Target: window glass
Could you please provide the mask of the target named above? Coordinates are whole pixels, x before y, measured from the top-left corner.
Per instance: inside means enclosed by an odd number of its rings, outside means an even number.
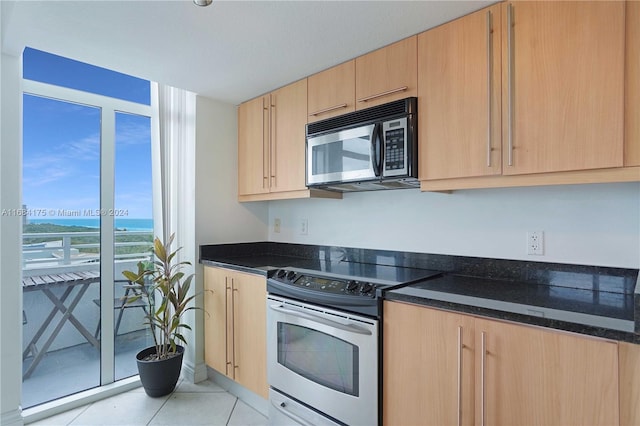
[[[25,203],[23,215],[23,305],[22,346],[23,360],[22,407],[27,408],[100,385],[100,334],[97,330],[100,319],[100,216],[93,213],[100,208],[100,184],[101,108],[25,94],[23,98],[23,199]]]
[[[354,396],[359,396],[358,382],[359,383],[358,347],[350,343],[319,331],[296,325],[278,322],[278,351],[277,355],[278,363],[292,371],[316,383],[337,391]]]
[[[115,189],[114,196],[115,208],[114,212],[115,254],[114,274],[115,282],[115,297],[129,297],[133,295],[133,290],[127,287],[122,274],[123,270],[137,270],[137,261],[151,260],[150,251],[153,239],[151,145],[150,117],[116,112],[115,131]],[[146,300],[142,299],[123,309],[117,309],[114,318],[114,330],[115,336],[114,353],[115,381],[138,374],[135,357],[138,352],[154,344],[144,316],[149,312],[145,306]]]
[[[84,63],[27,47],[23,53],[23,77],[27,79],[102,95],[143,104],[150,105],[150,81],[142,79],[103,68]],[[109,80],[109,84],[102,83]]]

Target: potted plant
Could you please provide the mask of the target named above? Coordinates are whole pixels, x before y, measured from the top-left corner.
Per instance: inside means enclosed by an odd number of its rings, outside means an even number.
[[[180,248],[172,252],[170,248],[176,234],[172,234],[168,241],[164,244],[156,236],[152,249],[154,261],[141,261],[137,263],[137,272],[125,270],[123,274],[130,282],[129,287],[133,289],[134,294],[123,301],[123,306],[141,299],[145,300],[147,305],[145,324],[149,326],[155,345],[139,352],[136,356],[140,378],[146,393],[153,397],[163,396],[173,391],[180,375],[184,348],[187,343],[182,333],[183,329],[192,329],[181,320],[185,312],[196,308],[189,305],[196,296],[188,294],[194,274],[186,276],[182,269],[186,266],[190,266],[191,262],[175,262],[175,257]]]

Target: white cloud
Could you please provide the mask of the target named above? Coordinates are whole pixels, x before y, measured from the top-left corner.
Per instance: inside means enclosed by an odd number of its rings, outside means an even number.
[[[94,161],[100,159],[100,139],[98,134],[94,134],[79,140],[70,142],[66,144],[57,146],[53,151],[39,153],[26,159],[23,163],[24,175],[24,182],[25,186],[40,186],[70,178],[86,179],[91,176],[86,173],[91,171],[85,167],[88,161]],[[92,176],[95,176],[98,170],[92,172]]]

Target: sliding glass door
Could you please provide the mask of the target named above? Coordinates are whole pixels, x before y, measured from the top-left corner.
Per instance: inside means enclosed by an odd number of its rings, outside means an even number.
[[[123,269],[136,270],[135,262],[152,259],[149,251],[152,245],[153,237],[151,151],[150,118],[145,116],[116,112],[115,119],[115,171],[114,212],[115,254],[114,277],[116,297],[114,321],[115,344],[114,348],[115,360],[115,380],[138,374],[134,356],[141,350],[153,345],[153,339],[144,323],[148,310],[142,300],[122,309],[122,298],[132,294],[127,288],[122,273]]]
[[[96,332],[100,317],[100,216],[91,214],[100,208],[100,182],[101,108],[26,94],[23,100],[23,203],[23,406],[28,407],[100,385],[100,337]]]
[[[23,216],[23,343],[23,378],[22,407],[27,408],[122,379],[137,374],[135,354],[153,341],[144,324],[145,306],[121,307],[128,288],[121,270],[135,269],[138,261],[149,259],[153,235],[150,83],[145,81],[30,49],[25,55],[24,65],[25,71],[23,107],[23,209],[15,213]]]

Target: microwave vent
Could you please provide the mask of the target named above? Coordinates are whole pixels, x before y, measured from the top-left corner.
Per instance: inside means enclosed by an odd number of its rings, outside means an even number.
[[[391,118],[401,115],[412,114],[416,111],[417,98],[412,97],[349,113],[317,122],[308,124],[307,127],[307,135],[313,135],[340,128],[347,127],[354,125],[361,125],[387,118]]]
[[[385,181],[375,181],[355,182],[324,185],[315,185],[312,187],[317,187],[326,190],[338,192],[358,192],[382,190],[420,188],[420,183],[417,179],[411,178],[402,179]]]

